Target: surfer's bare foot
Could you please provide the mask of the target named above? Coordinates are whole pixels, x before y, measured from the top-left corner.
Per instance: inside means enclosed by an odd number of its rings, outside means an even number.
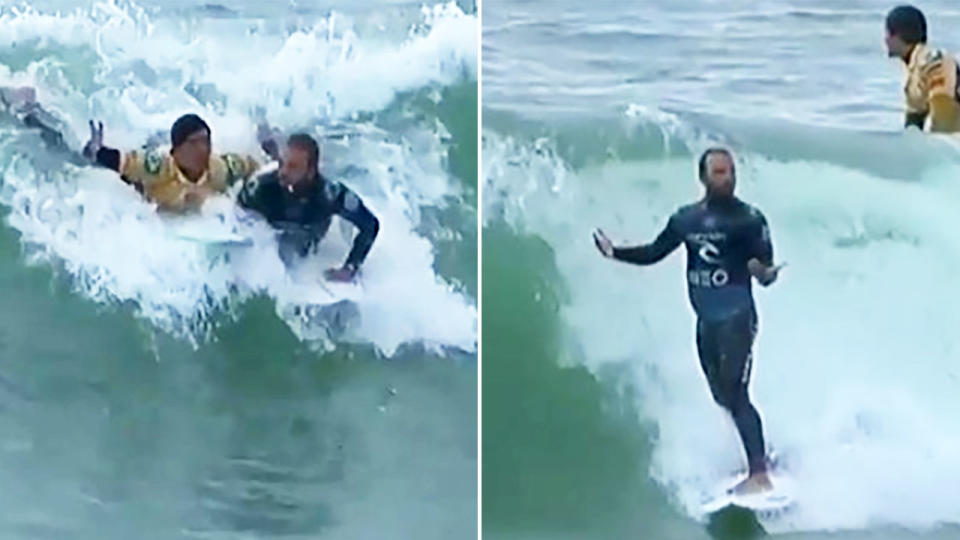
[[[759,472],[751,475],[731,490],[735,495],[750,495],[770,490],[774,488],[766,472]]]
[[[342,268],[329,269],[324,274],[326,279],[330,281],[347,283],[352,281],[356,272],[355,268],[348,264],[343,266]]]

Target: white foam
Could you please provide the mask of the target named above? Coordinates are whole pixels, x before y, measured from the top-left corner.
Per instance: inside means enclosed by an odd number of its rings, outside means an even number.
[[[280,34],[239,21],[220,21],[196,28],[169,20],[153,21],[141,7],[112,0],[64,15],[45,14],[30,8],[14,9],[0,14],[0,47],[9,48],[36,39],[52,48],[94,48],[100,64],[82,67],[93,71],[93,81],[82,81],[100,88],[90,96],[79,93],[64,73],[74,70],[61,59],[37,59],[21,74],[0,70],[0,84],[35,84],[40,101],[66,111],[79,139],[86,139],[86,117],[97,116],[108,122],[108,140],[114,144],[141,145],[145,136],[169,129],[170,122],[182,113],[202,111],[213,128],[214,144],[254,147],[251,110],[263,106],[270,120],[281,125],[297,125],[310,118],[343,119],[360,112],[381,110],[400,92],[418,89],[432,84],[443,85],[477,74],[477,16],[464,13],[454,2],[422,8],[421,17],[399,44],[386,35],[358,36],[347,18],[337,13]],[[184,90],[188,86],[213,88],[202,101]],[[226,99],[226,108],[218,102],[217,95]]]

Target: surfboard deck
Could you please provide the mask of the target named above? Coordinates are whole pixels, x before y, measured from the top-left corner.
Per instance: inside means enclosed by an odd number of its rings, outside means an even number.
[[[773,489],[759,493],[744,495],[734,493],[731,489],[747,477],[746,472],[726,477],[711,490],[702,497],[702,511],[706,514],[712,514],[729,507],[735,507],[744,508],[766,514],[774,514],[786,511],[795,504],[792,478],[784,472],[769,473]]]
[[[249,246],[253,244],[253,239],[249,237],[231,231],[211,229],[206,229],[201,227],[181,226],[175,229],[174,233],[177,238],[205,245],[220,246]]]

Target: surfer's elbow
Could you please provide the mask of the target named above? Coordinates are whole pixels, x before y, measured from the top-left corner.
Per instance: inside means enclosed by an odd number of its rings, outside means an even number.
[[[368,242],[372,243],[378,235],[380,228],[380,222],[373,214],[368,212],[368,216],[360,228],[363,235],[368,238]]]

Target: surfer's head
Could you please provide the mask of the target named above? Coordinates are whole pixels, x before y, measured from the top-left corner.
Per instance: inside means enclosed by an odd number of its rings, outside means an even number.
[[[205,121],[195,114],[186,114],[177,119],[171,129],[172,154],[178,166],[186,173],[200,176],[207,168],[209,163],[211,151],[211,131]]]
[[[891,9],[886,18],[886,46],[890,57],[908,58],[910,52],[916,44],[927,43],[927,27],[925,17],[919,9],[911,5],[902,5]]]
[[[305,133],[297,133],[288,138],[286,151],[279,170],[280,179],[283,184],[291,186],[315,179],[318,173],[318,166],[320,154],[318,144],[313,137]]]
[[[736,181],[735,166],[732,154],[729,150],[719,147],[713,147],[706,150],[701,156],[698,164],[699,178],[706,188],[708,199],[721,199],[733,197]]]

